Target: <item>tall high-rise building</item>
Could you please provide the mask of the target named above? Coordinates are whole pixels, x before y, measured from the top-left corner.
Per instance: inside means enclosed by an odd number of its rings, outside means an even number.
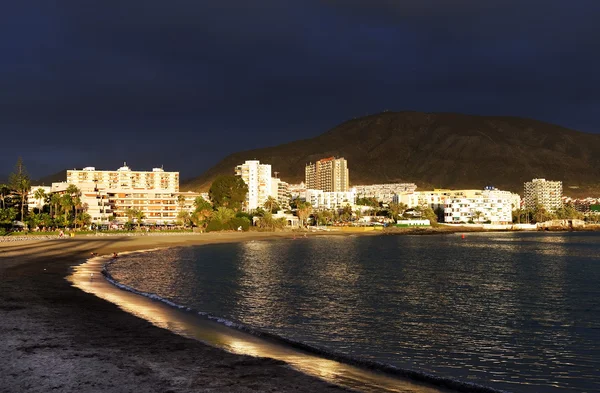
[[[526,208],[534,209],[539,205],[543,206],[546,210],[551,211],[562,207],[562,192],[563,190],[561,181],[550,181],[543,179],[534,179],[530,182],[524,182],[524,204]]]
[[[241,177],[248,187],[248,192],[246,196],[246,204],[244,208],[247,211],[251,211],[263,206],[267,199],[271,194],[271,183],[272,179],[271,174],[271,165],[267,164],[262,164],[257,160],[249,160],[244,163],[235,167],[235,174]]]
[[[312,189],[321,190],[325,192],[345,192],[349,190],[349,171],[347,166],[347,162],[343,157],[341,158],[328,157],[317,161],[316,163],[310,163],[305,166],[305,181],[307,189]]]

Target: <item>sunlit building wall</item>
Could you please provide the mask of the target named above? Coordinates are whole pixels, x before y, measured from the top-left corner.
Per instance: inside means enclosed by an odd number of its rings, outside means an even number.
[[[529,209],[534,209],[539,205],[543,207],[548,211],[552,211],[562,207],[562,195],[563,187],[561,181],[551,181],[543,179],[534,179],[530,182],[524,183],[524,206]]]
[[[327,209],[340,209],[346,206],[355,207],[356,194],[354,190],[343,192],[327,192],[320,190],[306,189],[306,201],[310,203],[314,208]]]
[[[147,224],[171,224],[176,222],[180,211],[193,211],[193,202],[199,193],[179,193],[179,172],[166,172],[161,168],[155,168],[151,171],[134,171],[125,165],[114,171],[97,170],[93,167],[87,167],[81,170],[68,170],[66,183],[53,183],[51,191],[62,193],[70,183],[74,185],[81,191],[81,200],[83,209],[91,216],[92,222],[97,223],[115,221],[120,224],[129,220],[127,213],[129,209],[140,210],[144,216],[143,222]]]
[[[310,163],[305,166],[305,181],[307,189],[312,189],[321,190],[327,192],[343,192],[348,191],[350,187],[349,178],[349,172],[347,162],[343,157],[341,158],[328,157],[317,161],[316,163]]]
[[[357,198],[375,198],[378,202],[388,203],[393,201],[395,195],[398,195],[404,193],[411,193],[416,191],[417,186],[413,183],[391,183],[387,184],[357,185],[352,187],[356,190]]]
[[[244,209],[247,211],[251,211],[263,206],[268,197],[272,195],[271,182],[272,182],[271,171],[271,165],[267,164],[262,164],[257,160],[249,160],[235,167],[235,174],[241,177],[248,187]]]

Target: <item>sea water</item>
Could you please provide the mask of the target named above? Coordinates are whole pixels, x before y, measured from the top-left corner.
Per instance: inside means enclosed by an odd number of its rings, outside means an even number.
[[[122,257],[108,268],[114,279],[131,287],[242,325],[344,356],[387,364],[400,368],[514,392],[600,392],[600,233],[537,233],[479,234],[416,236],[328,236],[174,248]]]

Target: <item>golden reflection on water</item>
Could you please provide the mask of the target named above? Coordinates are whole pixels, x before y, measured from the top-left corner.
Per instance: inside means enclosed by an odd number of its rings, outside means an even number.
[[[448,391],[427,386],[330,360],[283,345],[253,336],[245,333],[176,309],[159,302],[117,288],[107,282],[101,274],[102,265],[107,262],[107,258],[92,258],[87,262],[74,268],[73,273],[66,278],[75,287],[118,305],[123,310],[146,320],[159,327],[167,329],[186,337],[193,338],[211,345],[234,353],[282,360],[301,372],[318,377],[332,383],[366,392],[397,392],[430,393]],[[261,246],[252,245],[256,250]]]

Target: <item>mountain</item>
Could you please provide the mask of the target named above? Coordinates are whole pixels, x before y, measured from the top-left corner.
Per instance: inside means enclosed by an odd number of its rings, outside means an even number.
[[[32,180],[31,183],[34,186],[51,186],[52,183],[57,182],[65,182],[67,178],[66,174],[67,170],[66,169],[58,172],[41,178],[36,180]]]
[[[345,157],[348,161],[351,184],[368,184],[392,182],[415,182],[420,189],[443,188],[482,188],[487,185],[522,193],[524,182],[536,178],[562,180],[565,194],[574,196],[600,192],[600,135],[589,134],[534,120],[514,117],[480,116],[451,113],[387,112],[346,121],[317,137],[265,148],[241,152],[230,155],[201,175],[182,184],[181,190],[207,191],[215,177],[221,174],[232,174],[235,166],[249,159],[256,159],[272,165],[272,170],[279,172],[282,180],[297,184],[304,179],[305,164],[329,156]]]

